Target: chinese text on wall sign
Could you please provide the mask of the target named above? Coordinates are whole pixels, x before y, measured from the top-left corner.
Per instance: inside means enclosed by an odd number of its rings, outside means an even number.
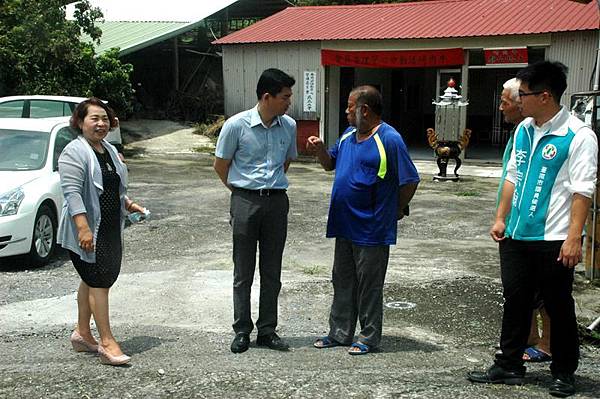
[[[321,61],[322,65],[332,65],[348,67],[385,68],[403,68],[426,67],[455,66],[464,64],[464,54],[463,49],[457,48],[450,49],[428,50],[388,51],[353,51],[321,50]]]
[[[304,97],[304,103],[303,112],[317,112],[316,103],[316,85],[317,75],[316,71],[304,71],[304,89],[303,93]]]

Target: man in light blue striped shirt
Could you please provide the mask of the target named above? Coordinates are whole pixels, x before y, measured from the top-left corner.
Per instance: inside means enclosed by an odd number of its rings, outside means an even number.
[[[254,327],[251,317],[250,297],[256,263],[256,249],[259,244],[260,294],[259,317],[256,323],[258,334],[256,344],[277,350],[287,350],[288,346],[275,332],[278,315],[278,297],[281,287],[281,272],[282,256],[286,240],[289,203],[286,191],[288,184],[286,173],[291,160],[297,158],[296,122],[285,114],[291,103],[292,90],[295,80],[279,69],[267,69],[262,73],[257,85],[258,104],[253,108],[228,118],[221,131],[216,145],[214,168],[224,185],[231,190],[230,223],[233,230],[233,246],[234,278],[233,285],[234,319],[233,328],[236,335],[231,345],[231,352],[244,353],[249,347],[249,336]]]

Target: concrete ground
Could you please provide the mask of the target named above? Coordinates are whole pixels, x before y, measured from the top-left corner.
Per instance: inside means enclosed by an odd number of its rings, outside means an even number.
[[[349,356],[344,348],[317,350],[311,346],[316,336],[327,334],[327,318],[332,296],[330,277],[334,241],[324,238],[332,174],[321,171],[315,163],[294,163],[290,169],[290,206],[288,239],[284,259],[278,333],[290,343],[291,350],[284,354],[252,346],[248,352],[237,355],[231,353],[232,292],[231,233],[228,223],[229,195],[212,170],[212,156],[190,150],[210,146],[210,142],[178,126],[123,122],[124,129],[135,141],[126,145],[130,175],[130,195],[152,210],[152,220],[126,228],[123,272],[111,292],[111,315],[114,332],[125,352],[133,356],[130,366],[117,368],[101,365],[96,356],[72,352],[68,338],[76,320],[76,290],[79,279],[64,251],[59,253],[50,265],[32,269],[25,259],[4,259],[0,263],[0,397],[89,398],[193,397],[204,398],[546,398],[551,379],[547,364],[530,365],[525,386],[517,387],[473,385],[464,378],[467,371],[489,367],[498,337],[502,306],[497,247],[488,235],[499,174],[499,168],[465,164],[461,182],[433,182],[434,162],[416,162],[423,181],[411,205],[411,215],[400,222],[398,245],[392,247],[384,295],[385,306],[383,341],[379,352],[357,357]],[[578,376],[578,398],[600,397],[600,348],[584,344]],[[600,288],[586,282],[579,270],[576,283],[577,315],[585,325],[600,314]],[[253,305],[256,311],[259,281],[254,282]]]

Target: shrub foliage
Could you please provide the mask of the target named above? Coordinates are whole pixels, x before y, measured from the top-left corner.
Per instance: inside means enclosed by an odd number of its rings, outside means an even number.
[[[129,79],[132,69],[131,64],[122,64],[118,58],[118,50],[114,49],[99,56],[95,54],[93,44],[81,40],[83,33],[97,42],[101,36],[101,31],[94,23],[103,17],[100,9],[92,7],[88,0],[77,1],[73,20],[66,20],[65,6],[73,0],[0,0],[0,96],[32,94],[66,95],[87,97],[93,95],[109,101],[120,115],[130,111],[130,99],[132,91]]]

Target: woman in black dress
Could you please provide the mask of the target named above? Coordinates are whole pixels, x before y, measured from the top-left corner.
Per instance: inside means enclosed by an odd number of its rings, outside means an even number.
[[[66,146],[59,159],[59,170],[63,192],[65,198],[58,235],[59,243],[68,250],[74,266],[82,280],[77,294],[78,310],[78,324],[71,336],[71,342],[75,351],[98,352],[103,363],[119,366],[128,362],[131,358],[124,354],[112,334],[109,321],[109,290],[118,277],[121,266],[124,219],[128,212],[143,212],[144,208],[134,203],[126,196],[127,178],[127,169],[119,158],[116,148],[104,140],[111,126],[116,126],[115,114],[106,104],[95,98],[91,98],[77,105],[71,120],[71,127],[79,130],[81,135]],[[93,314],[100,337],[100,344],[95,340],[90,329],[90,321]]]

